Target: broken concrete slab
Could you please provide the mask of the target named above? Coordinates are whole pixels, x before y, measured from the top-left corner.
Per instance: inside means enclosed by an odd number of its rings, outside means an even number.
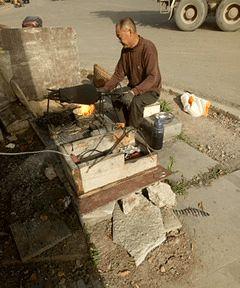
[[[192,178],[200,173],[208,172],[209,169],[212,168],[219,163],[211,158],[195,149],[186,143],[182,141],[177,141],[173,143],[165,143],[163,149],[159,151],[158,156],[159,154],[159,160],[160,164],[164,167],[168,167],[168,166],[173,158],[173,171],[177,171],[167,178],[174,181],[180,180],[182,176],[188,180],[191,180]]]
[[[166,208],[162,208],[161,211],[163,222],[165,228],[165,232],[168,233],[172,231],[175,231],[181,228],[182,226],[182,225],[178,218],[174,213],[172,209]]]
[[[165,206],[170,207],[174,207],[176,204],[176,194],[172,191],[171,186],[166,183],[160,182],[156,182],[156,183],[152,185],[147,187],[148,198],[149,198],[151,202],[155,204],[156,206],[160,208]]]
[[[15,241],[22,261],[25,262],[34,257],[49,249],[71,235],[71,232],[64,222],[62,220],[58,219],[56,215],[54,217],[49,215],[42,215],[38,218],[34,218],[29,221],[22,223],[17,222],[11,225],[10,227]]]
[[[121,206],[122,210],[125,215],[132,211],[133,209],[134,208],[140,204],[140,200],[141,198],[139,194],[141,194],[141,190],[138,190],[140,191],[131,194],[127,196],[126,196],[120,200],[119,199]]]
[[[144,260],[148,253],[165,241],[166,237],[164,228],[160,209],[154,205],[148,200],[143,196],[141,196],[140,204],[134,208],[131,212],[125,215],[121,209],[119,203],[116,204],[113,213],[113,242],[122,246],[123,246],[134,259],[137,267],[144,261]]]

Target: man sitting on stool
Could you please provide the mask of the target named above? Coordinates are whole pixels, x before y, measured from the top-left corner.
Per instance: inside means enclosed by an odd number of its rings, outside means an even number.
[[[125,123],[127,126],[131,126],[138,128],[143,117],[144,107],[154,103],[158,100],[161,87],[161,77],[158,62],[158,54],[155,45],[150,41],[143,38],[137,34],[136,26],[133,20],[127,17],[119,21],[116,25],[116,35],[120,42],[123,46],[120,58],[111,79],[105,84],[106,85],[98,90],[101,92],[109,92],[113,89],[127,76],[129,82],[128,84],[129,90],[119,97],[112,96],[112,101],[117,113],[119,122]]]

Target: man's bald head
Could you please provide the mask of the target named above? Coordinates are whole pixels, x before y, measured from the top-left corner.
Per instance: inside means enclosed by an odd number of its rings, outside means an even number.
[[[116,28],[123,29],[128,29],[132,31],[133,33],[137,33],[136,25],[135,24],[133,20],[131,19],[133,18],[127,17],[122,19],[116,24]]]
[[[136,46],[139,40],[139,35],[138,37],[136,26],[133,20],[129,17],[128,17],[119,21],[116,25],[116,35],[119,40],[124,47],[127,48],[132,48]]]

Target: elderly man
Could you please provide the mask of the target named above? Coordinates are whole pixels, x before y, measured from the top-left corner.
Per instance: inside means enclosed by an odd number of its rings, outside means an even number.
[[[131,18],[125,18],[116,23],[116,35],[120,42],[123,46],[120,58],[111,79],[106,83],[104,87],[100,88],[100,92],[108,92],[112,90],[127,76],[129,82],[128,84],[129,90],[119,97],[112,97],[113,104],[116,110],[120,122],[133,127],[138,128],[143,117],[143,111],[145,106],[154,103],[159,97],[161,85],[161,77],[158,62],[158,54],[155,45],[150,41],[143,38],[137,34],[136,26],[134,22]]]

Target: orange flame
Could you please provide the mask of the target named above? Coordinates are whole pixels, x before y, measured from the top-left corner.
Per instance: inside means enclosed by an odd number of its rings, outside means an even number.
[[[92,115],[95,111],[95,105],[91,104],[92,105],[87,105],[81,104],[79,108],[74,109],[74,114],[78,115],[79,116],[86,116],[84,117]]]

